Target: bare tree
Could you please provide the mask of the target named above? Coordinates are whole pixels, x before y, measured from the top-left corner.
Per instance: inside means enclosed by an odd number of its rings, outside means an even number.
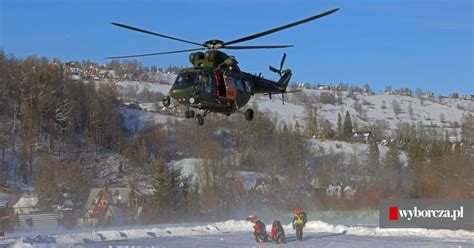
[[[444,113],[440,113],[440,117],[439,115],[440,120],[442,123],[446,123],[446,118]]]
[[[408,107],[408,112],[411,120],[415,119],[414,118],[414,112],[411,102]]]
[[[397,119],[398,117],[398,115],[401,114],[402,110],[400,104],[395,100],[393,100],[392,103],[392,107],[394,112],[396,116]]]

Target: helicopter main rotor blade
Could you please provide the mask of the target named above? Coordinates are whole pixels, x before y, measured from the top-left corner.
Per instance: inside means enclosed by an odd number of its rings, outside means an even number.
[[[280,63],[280,72],[283,68],[283,66],[286,58],[286,54],[285,52]]]
[[[117,23],[110,23],[113,25],[132,30],[144,33],[169,39],[183,42],[195,45],[202,46],[204,45],[196,42],[194,42],[185,40],[169,36],[153,32],[141,29],[126,25]]]
[[[115,59],[126,58],[139,57],[152,56],[161,55],[178,53],[195,51],[204,50],[206,50],[203,48],[198,48],[194,49],[190,49],[173,51],[156,53],[142,54],[133,55],[121,56],[107,57],[103,59]]]
[[[293,45],[271,45],[267,46],[224,46],[223,49],[257,49],[265,49],[282,48],[293,47]]]
[[[289,28],[308,22],[317,19],[331,14],[339,10],[339,8],[337,8],[317,15],[312,16],[308,18],[298,21],[282,26],[275,28],[259,33],[242,38],[226,42],[223,44],[226,45],[234,44],[255,39],[276,32]]]

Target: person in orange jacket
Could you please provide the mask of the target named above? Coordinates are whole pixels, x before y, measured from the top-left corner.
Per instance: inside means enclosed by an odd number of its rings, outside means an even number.
[[[280,221],[276,220],[274,220],[272,226],[271,235],[273,242],[275,242],[278,244],[282,244],[286,243],[285,233]]]
[[[297,229],[296,230],[296,235],[298,240],[301,241],[303,240],[303,229],[307,221],[307,217],[306,213],[301,210],[301,208],[296,208],[294,217],[292,221],[293,230]]]

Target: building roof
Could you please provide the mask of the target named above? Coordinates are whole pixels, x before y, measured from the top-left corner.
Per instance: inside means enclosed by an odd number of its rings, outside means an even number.
[[[109,202],[113,204],[117,203],[117,199],[119,199],[121,203],[128,203],[131,192],[131,189],[126,187],[122,187],[118,188],[108,188],[107,191],[107,198]],[[90,207],[95,204],[96,199],[98,199],[99,194],[104,191],[104,188],[94,188],[90,191],[85,207],[84,205],[85,211],[86,211],[92,208]]]
[[[38,199],[36,195],[29,195],[27,196],[22,196],[13,206],[13,208],[33,208],[37,205],[38,201]]]

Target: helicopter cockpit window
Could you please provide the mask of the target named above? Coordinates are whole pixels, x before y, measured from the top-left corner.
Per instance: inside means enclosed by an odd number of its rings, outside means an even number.
[[[208,83],[210,82],[210,77],[208,73],[202,72],[198,72],[197,79],[197,81],[199,81],[207,84]]]
[[[176,80],[176,86],[182,86],[191,83],[195,82],[197,78],[197,73],[199,72],[183,72],[179,74]]]

